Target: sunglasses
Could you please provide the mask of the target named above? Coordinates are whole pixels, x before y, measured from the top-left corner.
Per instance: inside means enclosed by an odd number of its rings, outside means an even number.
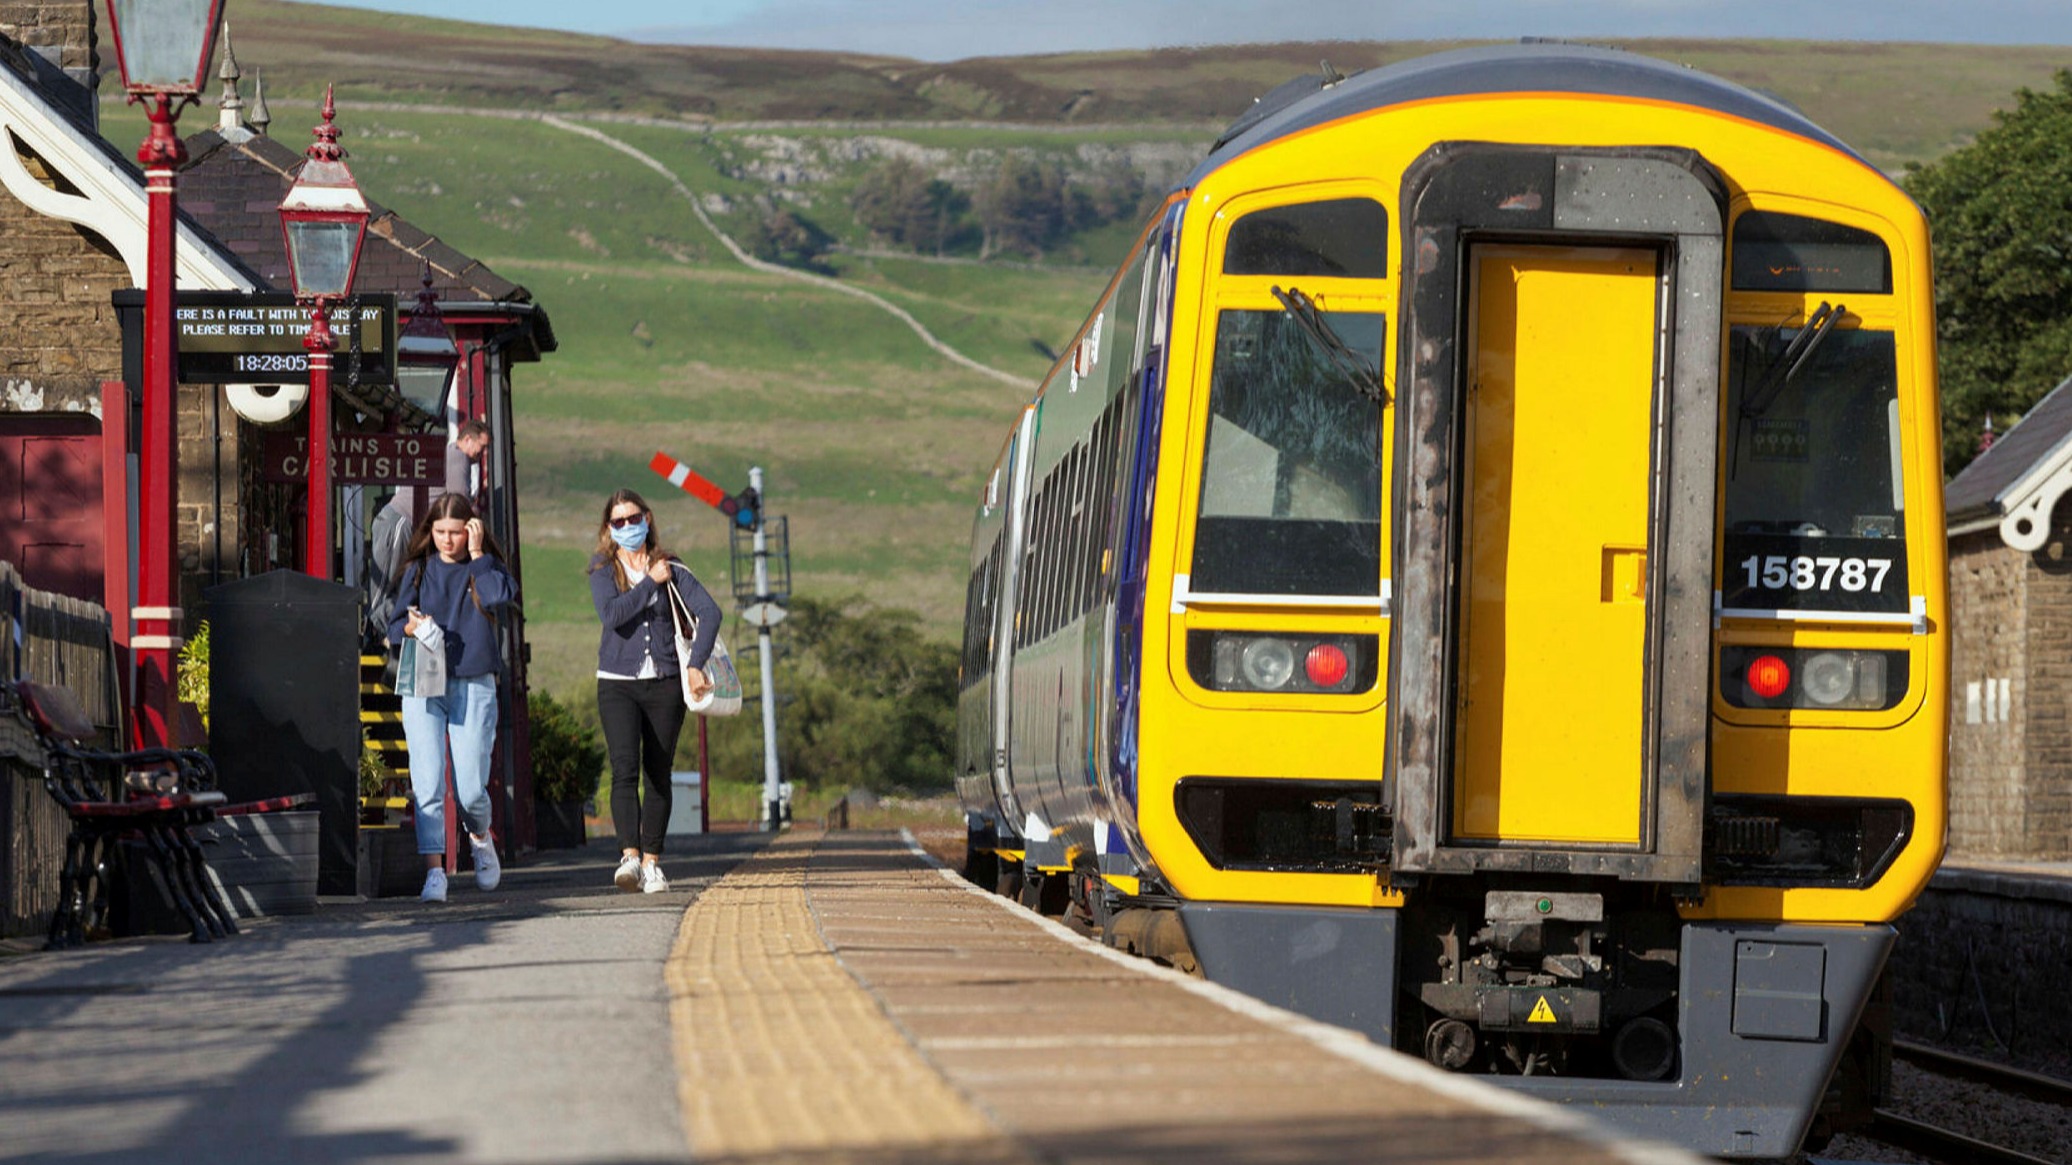
[[[619,517],[612,517],[608,519],[608,523],[611,528],[617,529],[642,522],[645,517],[644,513],[631,516]]]

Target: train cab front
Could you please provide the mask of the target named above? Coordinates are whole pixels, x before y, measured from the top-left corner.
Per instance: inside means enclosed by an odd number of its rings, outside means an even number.
[[[1166,652],[1181,699],[1144,715],[1176,777],[1137,810],[1205,974],[1455,1070],[1586,1107],[1628,1128],[1719,1156],[1778,1157],[1867,1115],[1887,1072],[1888,1019],[1879,986],[1899,915],[1927,883],[1943,845],[1947,665],[1937,424],[1926,232],[1904,196],[1862,175],[1849,206],[1790,194],[1799,185],[1848,186],[1803,160],[1727,178],[1698,150],[1509,146],[1483,141],[1438,145],[1406,167],[1393,233],[1420,249],[1385,289],[1313,276],[1324,312],[1225,271],[1200,306],[1203,393],[1188,426],[1203,476],[1186,491]],[[1353,351],[1380,352],[1388,318],[1395,373],[1385,401],[1279,346],[1310,344],[1318,321]],[[1362,544],[1361,520],[1389,547],[1378,593],[1365,592],[1294,550]],[[1234,199],[1206,239],[1211,256],[1234,254],[1252,205]],[[1370,435],[1387,441],[1369,480],[1355,452]],[[1249,711],[1214,733],[1199,708]],[[1306,374],[1304,409],[1274,403]]]

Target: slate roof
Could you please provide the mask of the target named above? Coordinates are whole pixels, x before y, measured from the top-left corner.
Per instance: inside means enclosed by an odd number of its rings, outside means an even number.
[[[250,135],[236,141],[213,128],[187,138],[190,159],[180,176],[180,209],[195,218],[278,291],[292,287],[277,208],[305,157],[302,152],[268,136]],[[356,290],[393,293],[406,313],[415,302],[427,261],[442,309],[451,312],[473,305],[518,306],[531,323],[531,342],[513,349],[515,359],[532,360],[557,346],[548,315],[533,302],[531,292],[412,224],[369,197],[372,213],[355,280]]]
[[[2072,454],[2072,378],[2068,378],[2037,403],[2017,424],[1968,465],[1945,488],[1946,512],[1952,525],[1968,520],[1996,518],[2008,512],[2011,492],[2033,477],[2033,471],[2040,465]]]

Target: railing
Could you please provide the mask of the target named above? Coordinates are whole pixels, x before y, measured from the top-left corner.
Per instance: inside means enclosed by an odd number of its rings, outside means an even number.
[[[0,678],[21,678],[70,689],[99,730],[96,746],[117,747],[121,741],[121,708],[116,665],[106,612],[98,605],[27,587],[11,563],[0,562]],[[32,733],[11,717],[0,717],[0,937],[42,933],[57,905],[57,873],[63,861],[68,819],[42,786],[43,754]]]

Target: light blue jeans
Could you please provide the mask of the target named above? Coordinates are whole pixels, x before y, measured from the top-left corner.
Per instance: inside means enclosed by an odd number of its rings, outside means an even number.
[[[488,837],[492,819],[487,783],[498,718],[496,676],[488,675],[449,679],[447,693],[439,698],[403,697],[402,715],[408,749],[419,854],[444,854],[445,760],[450,740],[456,795],[464,824],[474,835]]]

